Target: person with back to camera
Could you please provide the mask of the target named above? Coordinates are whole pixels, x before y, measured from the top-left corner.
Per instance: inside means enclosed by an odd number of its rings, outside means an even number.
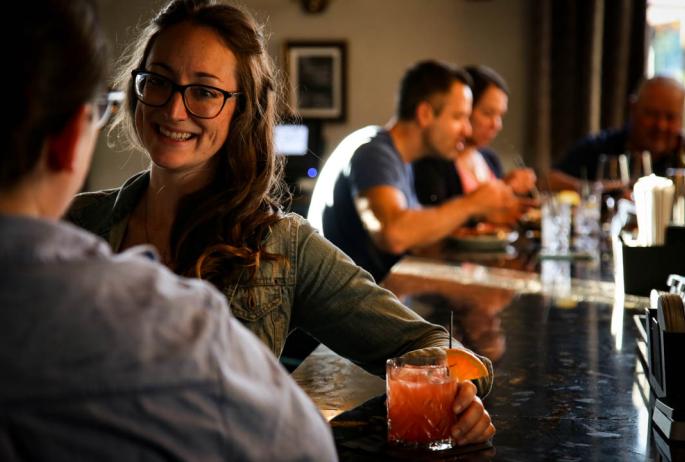
[[[103,33],[98,25],[93,2],[85,0],[38,0],[15,4],[4,30],[14,41],[7,51],[12,65],[4,104],[11,116],[2,123],[6,146],[0,160],[0,264],[4,269],[0,284],[0,366],[4,373],[0,386],[0,460],[6,461],[249,460],[337,460],[330,429],[313,404],[275,360],[269,351],[231,315],[223,296],[205,282],[181,278],[153,261],[151,247],[139,247],[114,256],[106,243],[95,236],[59,220],[85,178],[100,127],[107,121],[116,93],[104,91],[108,60]]]
[[[118,81],[127,91],[126,107],[118,114],[133,143],[149,153],[151,168],[129,179],[121,188],[80,195],[71,208],[69,219],[107,239],[117,252],[142,243],[152,243],[160,252],[164,263],[177,273],[201,278],[215,284],[229,300],[232,312],[278,356],[290,331],[299,327],[346,358],[375,374],[384,374],[386,359],[421,349],[449,345],[446,329],[429,323],[400,303],[391,293],[378,287],[370,276],[321,236],[300,216],[282,213],[278,195],[282,182],[273,147],[273,135],[278,84],[273,75],[260,28],[246,12],[220,2],[179,0],[171,2],[154,18],[136,42]],[[454,431],[460,444],[485,441],[496,432],[472,382],[462,383],[455,398],[456,420]],[[492,380],[492,373],[479,382],[481,394],[488,393]]]
[[[443,159],[436,156],[423,158],[413,164],[416,190],[419,201],[425,205],[440,204],[449,198],[467,194],[477,189],[480,184],[495,179],[502,179],[517,194],[526,195],[534,188],[536,179],[534,172],[527,168],[515,168],[505,176],[499,156],[489,146],[502,129],[502,121],[508,110],[509,89],[504,79],[491,68],[484,66],[469,66],[464,69],[472,80],[473,108],[470,118],[471,134],[466,140],[463,147],[454,160]]]

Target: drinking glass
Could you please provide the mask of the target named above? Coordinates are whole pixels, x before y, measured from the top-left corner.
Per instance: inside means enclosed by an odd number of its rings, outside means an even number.
[[[571,295],[571,262],[567,260],[548,260],[546,259],[541,261],[541,282],[546,294],[562,299]]]
[[[388,423],[388,441],[393,444],[407,447],[440,450],[452,448],[451,428],[455,422],[453,404],[458,384],[458,378],[450,376],[445,358],[432,357],[408,358],[401,357],[388,360],[386,364],[386,380]]]
[[[634,162],[631,158],[630,153],[616,155],[601,155],[597,164],[596,181],[593,189],[593,193],[597,194],[601,197],[600,220],[602,231],[605,235],[609,233],[609,226],[616,212],[616,206],[619,199],[629,196],[631,181],[631,170],[630,165],[633,164],[632,175],[637,175],[641,168],[636,167],[641,164]]]
[[[599,234],[600,229],[601,209],[600,198],[599,194],[594,193],[590,193],[582,196],[580,202],[575,209],[573,223],[574,233],[578,236],[587,236]]]
[[[553,196],[548,196],[544,198],[541,209],[541,231],[542,235],[541,240],[542,247],[545,252],[555,254],[561,254],[568,253],[570,247],[571,215],[571,208],[569,204],[561,202]]]
[[[624,188],[630,183],[630,172],[629,157],[627,154],[615,155],[610,155],[602,154],[599,158],[595,177],[596,183],[595,189],[597,189],[605,192]]]
[[[671,220],[672,224],[680,226],[685,226],[685,168],[669,168],[667,171],[667,177],[673,181],[675,189],[673,203],[673,210]]]

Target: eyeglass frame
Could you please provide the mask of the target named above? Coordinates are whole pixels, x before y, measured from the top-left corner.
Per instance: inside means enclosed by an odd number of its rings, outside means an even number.
[[[184,106],[187,112],[193,116],[202,119],[212,119],[218,117],[224,109],[227,100],[242,95],[242,92],[237,91],[233,92],[227,91],[213,86],[193,83],[184,85],[178,84],[169,78],[160,74],[142,69],[136,69],[131,72],[133,79],[133,91],[136,98],[139,102],[147,106],[154,107],[162,107],[168,104],[174,94],[178,93],[181,95]],[[197,115],[187,105],[185,93],[189,87],[197,87],[206,88],[217,91],[223,95],[224,99],[219,109],[215,115],[210,117]],[[136,81],[139,75],[148,75],[156,77],[168,82],[171,86],[171,91],[165,101],[158,105],[146,103],[138,93],[137,88]]]
[[[125,94],[123,91],[113,90],[109,90],[99,95],[93,103],[94,119],[96,128],[100,129],[106,125],[110,119],[111,115],[115,112],[115,109],[121,106],[125,98]],[[107,103],[104,107],[105,109],[101,111],[101,103]]]

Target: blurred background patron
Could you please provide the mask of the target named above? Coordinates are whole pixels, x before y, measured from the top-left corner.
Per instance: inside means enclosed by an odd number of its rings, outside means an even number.
[[[605,182],[604,189],[614,189],[621,186],[620,178],[607,178],[600,170],[600,160],[602,156],[618,156],[625,153],[632,164],[630,171],[640,170],[635,164],[641,161],[643,151],[650,154],[653,173],[664,176],[668,168],[684,165],[680,155],[683,148],[683,135],[682,128],[685,99],[685,89],[681,83],[671,77],[657,76],[643,82],[630,100],[628,123],[623,128],[604,130],[579,140],[566,154],[550,173],[550,187],[555,190],[568,189],[580,190],[580,181],[585,174],[589,180],[601,179]]]
[[[471,127],[471,134],[465,141],[455,159],[451,160],[436,156],[422,158],[414,163],[415,186],[419,201],[423,204],[439,204],[449,198],[470,193],[483,183],[496,179],[502,179],[516,194],[526,194],[533,188],[536,178],[532,169],[522,168],[515,168],[505,176],[500,158],[489,146],[503,128],[503,119],[508,110],[509,90],[503,78],[491,68],[484,66],[470,66],[465,68],[472,81],[473,107],[470,119]]]

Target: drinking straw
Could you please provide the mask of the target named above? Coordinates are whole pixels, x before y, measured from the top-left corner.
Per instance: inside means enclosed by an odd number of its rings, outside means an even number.
[[[646,150],[642,152],[642,175],[645,176],[649,175],[653,173],[652,167],[651,152]]]
[[[450,322],[449,341],[449,347],[451,350],[452,346],[453,326],[453,311],[450,311]]]
[[[618,159],[619,161],[620,181],[625,185],[630,183],[630,178],[628,166],[628,156],[625,154],[620,154]]]

